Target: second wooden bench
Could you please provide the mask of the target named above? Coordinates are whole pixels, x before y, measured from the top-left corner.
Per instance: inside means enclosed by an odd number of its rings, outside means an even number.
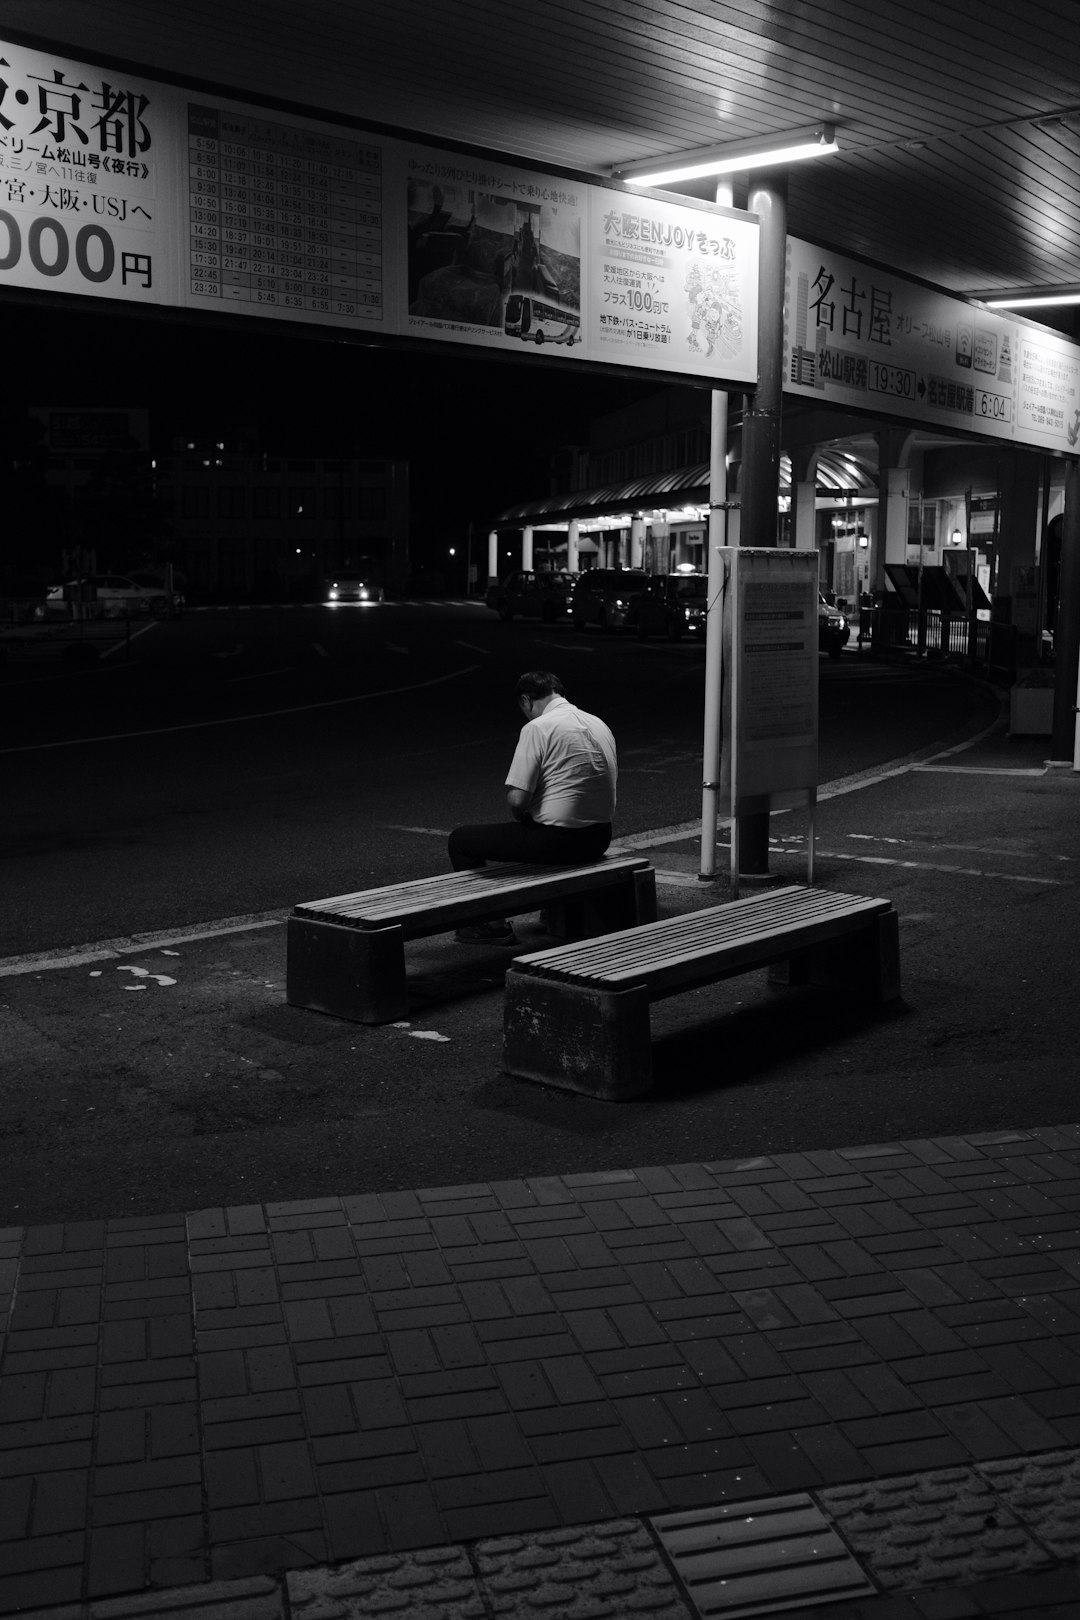
[[[900,995],[898,919],[891,902],[794,885],[614,934],[516,957],[506,976],[503,1067],[511,1074],[610,1100],[623,1100],[648,1091],[652,1083],[650,1002],[751,970],[786,965],[788,983],[810,982],[843,986],[847,995],[888,1002]]]
[[[569,934],[594,934],[647,922],[656,918],[655,876],[648,859],[621,856],[571,868],[505,863],[474,870],[454,872],[297,905],[287,923],[287,999],[290,1004],[365,1023],[382,1023],[404,1018],[408,1010],[404,942],[544,907],[562,909]]]

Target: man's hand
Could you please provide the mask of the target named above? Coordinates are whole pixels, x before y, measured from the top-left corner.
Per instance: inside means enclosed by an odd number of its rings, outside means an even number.
[[[511,817],[516,821],[524,821],[528,819],[528,809],[532,796],[528,791],[512,787],[507,789],[507,800]]]

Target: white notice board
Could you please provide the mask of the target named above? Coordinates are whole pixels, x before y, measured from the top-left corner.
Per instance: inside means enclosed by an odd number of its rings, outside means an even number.
[[[729,794],[732,823],[732,884],[738,893],[738,817],[800,805],[811,808],[808,881],[813,877],[813,811],[816,800],[818,740],[818,551],[722,547],[726,581],[724,616],[725,720],[722,784]]]

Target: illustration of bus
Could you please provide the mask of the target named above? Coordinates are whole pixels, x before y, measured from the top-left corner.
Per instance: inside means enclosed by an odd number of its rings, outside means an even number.
[[[504,326],[505,334],[541,345],[546,342],[571,345],[580,339],[580,317],[577,313],[563,309],[530,296],[521,294],[513,294],[507,297]]]

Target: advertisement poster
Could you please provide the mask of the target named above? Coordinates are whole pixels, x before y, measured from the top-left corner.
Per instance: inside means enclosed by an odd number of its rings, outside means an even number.
[[[162,213],[171,203],[173,151],[171,93],[143,79],[74,63],[46,54],[0,44],[0,284],[150,304],[178,302],[174,235]]]
[[[757,383],[757,226],[747,218],[713,210],[705,213],[649,196],[618,194],[594,190],[589,259],[596,267],[590,301],[596,355],[621,363]]]
[[[573,182],[498,168],[441,151],[410,152],[407,177],[407,256],[408,326],[411,333],[520,351],[523,344],[550,345],[571,350],[582,342],[582,224],[587,188]]]
[[[487,165],[429,149],[409,153],[407,183],[409,332],[513,351],[535,345],[575,359],[751,384],[757,377],[757,222],[745,215]]]
[[[787,245],[784,390],[791,395],[870,410],[964,433],[987,435],[1042,449],[1076,453],[1080,439],[1080,348],[1067,338],[846,257],[789,237]]]

